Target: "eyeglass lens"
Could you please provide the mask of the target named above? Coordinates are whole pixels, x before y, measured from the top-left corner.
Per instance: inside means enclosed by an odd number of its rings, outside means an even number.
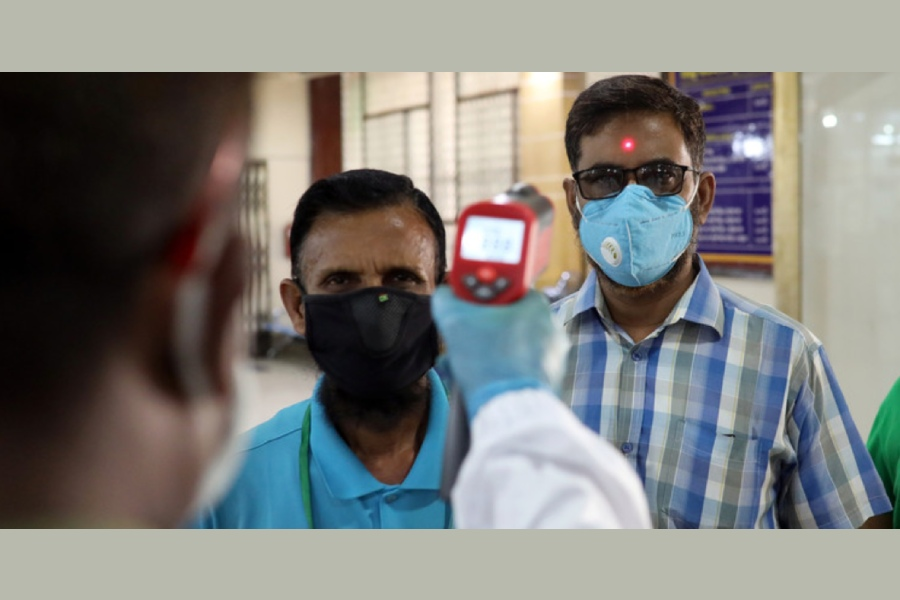
[[[626,184],[626,174],[633,173],[636,183],[647,187],[655,194],[660,196],[678,194],[682,189],[684,178],[684,174],[688,167],[667,163],[653,163],[633,169],[622,169],[614,167],[597,167],[586,170],[580,173],[577,179],[582,196],[586,199],[597,199],[610,197],[619,193]]]

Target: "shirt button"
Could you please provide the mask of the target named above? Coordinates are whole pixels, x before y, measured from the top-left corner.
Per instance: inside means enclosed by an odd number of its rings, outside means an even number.
[[[626,455],[631,453],[633,449],[633,444],[629,442],[626,442],[621,445],[621,449],[622,453]]]
[[[398,496],[396,493],[392,493],[387,495],[384,497],[385,502],[390,504],[397,500]]]
[[[634,361],[641,361],[643,358],[642,354],[637,350],[636,350],[632,352],[631,356]]]

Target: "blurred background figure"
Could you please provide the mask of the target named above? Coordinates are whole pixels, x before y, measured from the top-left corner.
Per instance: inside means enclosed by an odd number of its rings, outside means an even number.
[[[900,492],[900,379],[898,379],[883,401],[877,413],[867,440],[867,448],[884,485],[893,510],[873,518],[871,526],[881,528],[900,528],[900,507],[898,507],[897,499]]]
[[[240,428],[236,407],[242,391],[234,358],[241,354],[233,320],[243,285],[245,263],[233,213],[249,132],[250,75],[235,74],[7,74],[0,77],[0,253],[4,271],[0,306],[2,402],[0,406],[0,522],[7,527],[175,526],[198,505],[214,499],[229,478],[233,434]]]

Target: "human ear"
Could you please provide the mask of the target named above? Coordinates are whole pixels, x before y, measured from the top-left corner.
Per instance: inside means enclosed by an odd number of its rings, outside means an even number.
[[[700,225],[705,224],[714,202],[716,183],[714,174],[709,172],[704,172],[700,174],[700,179],[698,183],[699,189],[697,192],[697,199],[699,211],[699,215]]]
[[[305,312],[302,301],[303,293],[298,285],[291,279],[285,278],[280,283],[279,289],[283,305],[293,325],[295,332],[302,336],[305,336]]]
[[[245,248],[237,227],[238,185],[246,153],[246,130],[239,124],[226,133],[191,204],[191,208],[176,228],[164,258],[166,277],[171,283],[171,326],[167,333],[175,375],[183,394],[189,397],[209,395],[226,396],[232,392],[232,369],[237,332],[236,313],[245,284]]]

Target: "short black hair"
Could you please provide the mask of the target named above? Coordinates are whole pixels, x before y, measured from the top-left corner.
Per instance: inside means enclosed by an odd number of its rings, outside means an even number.
[[[342,172],[317,181],[304,192],[296,205],[289,240],[291,256],[291,278],[303,289],[300,269],[302,245],[316,221],[322,214],[351,214],[391,206],[407,204],[416,208],[422,215],[434,234],[436,247],[435,283],[443,282],[447,267],[445,230],[441,216],[427,195],[416,187],[408,176],[375,169],[358,169]]]
[[[568,114],[565,132],[565,146],[571,170],[577,170],[580,157],[580,144],[583,137],[591,135],[614,118],[627,113],[645,112],[670,114],[680,128],[695,169],[702,169],[706,137],[705,126],[699,104],[692,98],[660,78],[643,75],[620,75],[597,81],[579,94]]]
[[[104,345],[126,325],[142,278],[160,258],[201,185],[225,129],[238,114],[249,115],[251,74],[129,73],[25,73],[0,75],[0,262],[0,328],[4,340],[0,347],[0,377],[8,398],[28,398],[17,404],[34,406],[38,396],[49,399],[69,393],[69,400],[98,369],[97,360]],[[0,406],[0,415],[16,407]]]

